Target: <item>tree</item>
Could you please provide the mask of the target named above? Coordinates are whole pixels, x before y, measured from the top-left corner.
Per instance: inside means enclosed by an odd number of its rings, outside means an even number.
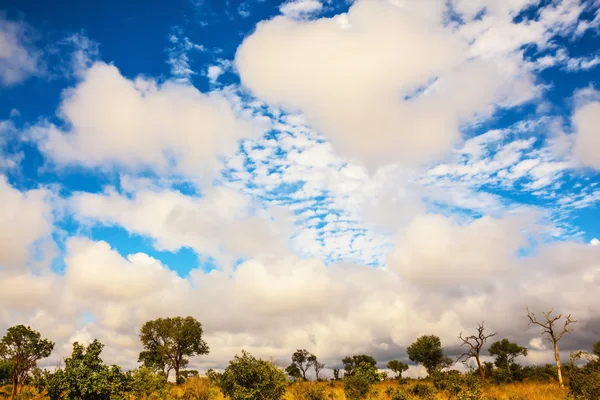
[[[131,380],[130,384],[131,392],[138,398],[146,398],[154,393],[158,393],[167,387],[163,377],[155,373],[155,371],[149,368],[142,367],[129,373]]]
[[[485,331],[484,324],[483,322],[477,326],[477,334],[465,337],[462,336],[462,333],[459,334],[458,338],[463,342],[461,346],[467,346],[467,351],[459,355],[456,361],[461,361],[465,364],[470,359],[474,358],[476,362],[481,379],[485,381],[485,370],[482,366],[480,356],[482,349],[488,338],[495,336],[497,332],[486,336]]]
[[[410,360],[416,363],[421,364],[425,367],[429,375],[431,375],[435,372],[439,371],[448,366],[448,363],[452,363],[451,359],[445,356],[442,348],[440,338],[435,335],[425,335],[420,337],[406,349]]]
[[[6,334],[0,342],[0,358],[10,363],[12,388],[11,398],[16,397],[18,388],[22,389],[23,382],[30,370],[36,367],[39,360],[48,357],[54,348],[55,343],[46,339],[42,339],[40,333],[30,328],[23,325],[18,325],[8,329]]]
[[[285,392],[288,381],[284,372],[268,361],[255,358],[246,351],[242,350],[242,357],[236,355],[234,359],[230,361],[228,366],[222,374],[211,371],[207,373],[212,381],[216,383],[220,388],[225,396],[233,400],[252,400],[256,399],[267,400],[278,400],[282,398]]]
[[[71,357],[65,359],[65,370],[59,370],[48,379],[48,392],[51,399],[86,400],[108,399],[116,397],[127,389],[129,379],[127,375],[122,372],[121,368],[115,365],[108,367],[100,357],[104,345],[96,339],[86,347],[78,342],[74,343]]]
[[[320,371],[324,368],[325,364],[324,363],[320,363],[317,358],[314,354],[311,354],[308,358],[308,364],[314,368],[316,376],[316,380],[318,381],[319,379],[319,375]]]
[[[534,324],[542,327],[543,333],[548,341],[552,343],[554,350],[560,387],[564,387],[562,375],[558,343],[565,333],[571,333],[572,329],[568,325],[578,322],[572,318],[570,314],[566,316],[562,327],[556,327],[555,324],[563,317],[562,313],[555,317],[551,316],[553,310],[551,308],[548,312],[542,313],[544,317],[545,321],[538,321],[534,313],[531,313],[528,308],[526,308],[529,321],[529,325]]]
[[[145,366],[155,369],[162,366],[163,370],[167,368],[167,379],[168,373],[172,368],[175,372],[175,380],[179,383],[180,375],[180,370],[188,365],[189,361],[188,357],[207,354],[209,353],[209,347],[206,342],[202,339],[203,331],[201,323],[189,315],[188,317],[161,318],[151,321],[146,322],[141,328],[140,337],[144,350],[140,354],[138,361],[144,362]]]
[[[345,375],[352,375],[358,366],[363,363],[370,365],[375,368],[377,361],[371,356],[362,354],[364,355],[355,355],[351,357],[345,357],[342,361],[344,365]]]
[[[600,358],[600,340],[593,345],[593,354]]]
[[[310,367],[309,358],[311,354],[305,349],[299,349],[293,353],[291,358],[293,363],[301,373],[303,379],[307,381],[306,374],[307,371]]]
[[[12,366],[11,362],[4,360],[0,359],[0,385],[8,384],[10,381],[12,374]]]
[[[296,364],[292,363],[285,369],[286,373],[292,378],[296,381],[302,378],[302,373]]]
[[[343,378],[345,395],[348,400],[360,400],[366,398],[370,392],[373,384],[382,380],[382,375],[377,370],[375,366],[376,363],[372,363],[370,361],[360,361],[355,365],[350,373],[345,374]],[[358,358],[362,356],[354,356]]]
[[[527,348],[519,346],[518,344],[510,342],[508,339],[505,338],[500,341],[495,342],[490,346],[489,351],[490,355],[497,356],[494,363],[496,367],[506,370],[509,375],[512,374],[511,370],[511,366],[514,362],[514,359],[520,355],[527,356]]]
[[[340,369],[336,368],[334,369],[333,370],[334,380],[339,380],[340,378]]]
[[[387,368],[391,370],[396,374],[395,378],[398,379],[401,377],[402,372],[408,370],[409,366],[406,364],[400,361],[396,360],[390,360],[387,364]]]

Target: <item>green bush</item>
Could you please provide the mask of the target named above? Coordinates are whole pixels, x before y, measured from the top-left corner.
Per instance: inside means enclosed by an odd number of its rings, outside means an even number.
[[[224,395],[233,400],[278,400],[282,398],[288,385],[288,381],[285,373],[270,362],[265,360],[257,359],[243,349],[241,358],[236,355],[234,359],[230,361],[228,366],[222,374],[211,371],[208,377],[220,387]]]
[[[596,400],[600,399],[600,361],[597,360],[588,362],[587,364],[580,368],[574,367],[569,374],[569,388],[571,399],[578,400]]]
[[[394,388],[390,386],[386,389],[385,393],[390,399],[391,400],[407,400],[409,399],[409,395],[407,391],[405,389],[401,388]]]
[[[165,393],[168,388],[168,385],[164,377],[157,374],[149,368],[140,367],[140,368],[129,372],[130,379],[129,384],[130,392],[139,398],[143,399],[155,393]]]
[[[370,393],[374,383],[381,381],[382,377],[373,364],[368,362],[362,361],[351,372],[344,375],[343,379],[344,387],[344,391],[347,399],[352,400],[358,400],[365,399]]]
[[[87,348],[77,342],[73,343],[73,352],[71,357],[65,360],[65,370],[59,370],[48,376],[48,394],[51,400],[63,399],[70,400],[116,400],[124,398],[121,394],[129,390],[129,377],[122,372],[121,368],[115,365],[110,367],[104,364],[100,357],[103,346],[98,340],[94,340]]]
[[[430,386],[427,384],[421,382],[417,382],[411,389],[410,392],[415,396],[422,399],[430,400],[434,399],[435,392],[434,388]]]

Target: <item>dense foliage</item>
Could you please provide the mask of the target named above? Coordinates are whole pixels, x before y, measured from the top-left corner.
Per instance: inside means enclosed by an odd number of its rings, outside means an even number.
[[[202,339],[203,331],[201,323],[192,317],[187,317],[161,318],[147,322],[141,327],[140,338],[144,350],[139,355],[139,361],[149,368],[162,371],[168,376],[170,371],[174,369],[176,382],[180,382],[180,370],[188,365],[190,356],[209,354],[209,345]]]
[[[109,367],[103,363],[100,355],[104,346],[98,340],[94,340],[87,348],[78,342],[74,343],[71,357],[65,359],[65,368],[57,370],[48,380],[48,392],[51,399],[87,400],[102,399],[121,399],[123,393],[128,390],[129,376],[123,373],[120,367],[115,365]]]
[[[221,390],[223,394],[233,400],[278,400],[282,398],[288,385],[288,381],[284,372],[270,362],[256,358],[243,350],[241,357],[237,355],[230,361],[228,366],[222,374],[211,372],[209,375]]]
[[[488,396],[484,392],[492,387],[501,387],[515,383],[555,385],[561,395],[553,398],[564,398],[567,391],[559,387],[558,365],[549,364],[538,366],[521,366],[514,359],[527,355],[527,348],[503,339],[492,344],[487,351],[495,357],[495,362],[485,362],[480,365],[485,369],[486,386],[481,374],[474,370],[463,374],[457,370],[443,371],[450,364],[438,336],[432,335],[419,337],[407,350],[409,358],[427,368],[428,378],[418,380],[403,378],[401,374],[410,368],[407,364],[398,360],[389,360],[385,366],[396,375],[387,381],[387,372],[379,372],[377,359],[365,353],[342,358],[343,370],[334,367],[331,383],[309,382],[308,370],[314,369],[316,381],[320,381],[318,373],[324,366],[315,355],[304,349],[292,353],[292,364],[283,370],[271,362],[256,358],[243,350],[241,356],[235,356],[222,374],[209,370],[208,379],[199,377],[198,371],[180,369],[188,364],[188,356],[208,353],[208,345],[203,341],[201,324],[192,318],[169,318],[151,321],[145,325],[140,336],[145,349],[139,357],[146,366],[124,373],[117,365],[107,366],[100,357],[104,346],[97,339],[87,346],[74,342],[71,356],[64,360],[65,366],[53,372],[36,367],[37,360],[49,355],[54,344],[42,338],[39,333],[22,326],[11,328],[1,342],[0,384],[9,385],[5,388],[0,387],[0,397],[78,400],[188,399],[217,400],[219,392],[233,400],[280,400],[286,392],[295,400],[325,400],[333,397],[332,389],[342,390],[348,400],[379,399],[383,395],[390,400],[406,400],[444,398],[459,400],[477,400],[497,398]],[[569,385],[568,400],[600,400],[600,341],[592,346],[591,353],[581,351],[571,353],[571,363],[562,366]],[[21,394],[14,395],[15,370],[21,371],[17,382],[27,385]],[[173,384],[166,379],[170,369],[175,369],[178,378]],[[295,382],[291,383],[285,373]],[[377,386],[381,382],[388,386]]]
[[[54,348],[54,342],[42,338],[40,333],[29,328],[23,325],[18,325],[8,329],[6,334],[0,342],[0,358],[11,367],[8,371],[5,366],[5,373],[9,371],[12,384],[12,389],[11,398],[15,397],[19,388],[21,388],[30,371],[37,366],[38,361],[49,356]]]

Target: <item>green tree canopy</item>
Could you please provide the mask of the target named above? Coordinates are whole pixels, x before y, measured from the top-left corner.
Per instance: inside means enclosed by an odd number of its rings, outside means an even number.
[[[342,361],[344,365],[345,375],[352,375],[356,369],[361,363],[365,363],[375,368],[377,361],[372,356],[363,354],[361,355],[355,355],[350,357],[345,357]]]
[[[490,346],[489,351],[490,355],[497,356],[494,363],[496,367],[504,369],[510,372],[510,367],[516,357],[521,355],[526,356],[527,354],[527,348],[519,346],[518,344],[509,341],[509,340],[505,338],[501,340],[496,342],[495,342]]]
[[[320,363],[317,358],[314,354],[311,354],[308,358],[308,362],[309,366],[312,366],[315,371],[316,379],[318,382],[319,378],[319,374],[321,370],[325,367],[325,363]]]
[[[222,374],[211,371],[207,375],[220,387],[224,395],[233,400],[278,400],[282,398],[285,392],[288,381],[284,372],[270,362],[260,359],[255,358],[246,351],[242,350],[242,357],[236,355],[234,359],[230,361],[228,366]]]
[[[85,400],[109,399],[115,397],[127,390],[128,382],[128,376],[122,372],[121,368],[115,365],[108,367],[100,357],[104,345],[96,339],[86,347],[78,342],[74,343],[71,357],[65,359],[65,368],[56,372],[48,381],[50,399]]]
[[[0,342],[0,358],[10,364],[10,370],[12,385],[12,390],[11,399],[16,396],[18,388],[22,389],[23,382],[29,372],[36,367],[39,360],[48,357],[51,353],[54,347],[54,343],[46,339],[42,339],[40,333],[30,328],[23,325],[18,325],[8,329],[6,334]]]
[[[356,356],[359,364],[354,364],[351,373],[345,374],[343,378],[344,386],[344,391],[347,399],[352,400],[361,400],[367,398],[373,385],[383,379],[383,375],[379,373],[375,365],[376,363],[371,362],[375,360],[369,356],[372,360],[366,358],[364,359],[360,356]]]
[[[180,370],[188,365],[190,356],[209,354],[209,345],[202,339],[203,331],[201,323],[189,315],[188,317],[161,318],[147,322],[141,327],[140,338],[144,349],[140,354],[138,361],[142,362],[148,368],[166,371],[167,379],[170,369],[174,370],[176,382],[180,381]]]
[[[600,340],[593,345],[593,354],[599,357],[600,357]]]
[[[426,369],[429,375],[441,370],[448,365],[448,358],[444,355],[442,345],[439,337],[435,335],[425,335],[420,337],[406,349],[410,360],[416,363],[423,365]]]
[[[292,364],[296,366],[296,367],[301,373],[303,379],[307,381],[306,373],[310,367],[309,357],[312,355],[305,349],[299,349],[293,353],[291,358],[292,360]]]
[[[143,367],[129,372],[130,378],[130,391],[138,398],[145,398],[154,393],[161,393],[167,384],[162,376],[158,375],[152,369]]]
[[[406,364],[400,361],[396,360],[390,360],[387,364],[387,368],[393,371],[396,375],[396,379],[400,378],[402,373],[408,370],[409,366]]]
[[[285,370],[288,375],[295,380],[295,381],[303,378],[302,373],[295,363],[293,363],[288,366]]]

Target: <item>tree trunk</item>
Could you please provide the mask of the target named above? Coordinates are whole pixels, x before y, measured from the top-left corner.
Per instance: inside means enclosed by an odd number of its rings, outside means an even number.
[[[176,385],[179,385],[179,380],[180,374],[179,367],[177,364],[175,367],[175,371]]]
[[[564,386],[562,375],[560,359],[560,358],[557,341],[553,343],[554,347],[555,357],[557,367],[559,383],[561,388],[565,387]]]
[[[478,368],[482,381],[485,380],[485,371],[482,367],[479,357],[480,356],[478,356],[474,358],[476,358],[476,362],[478,366]]]
[[[13,377],[12,380],[12,388],[11,399],[13,399],[16,397],[17,393],[18,383],[18,379],[15,377]]]

